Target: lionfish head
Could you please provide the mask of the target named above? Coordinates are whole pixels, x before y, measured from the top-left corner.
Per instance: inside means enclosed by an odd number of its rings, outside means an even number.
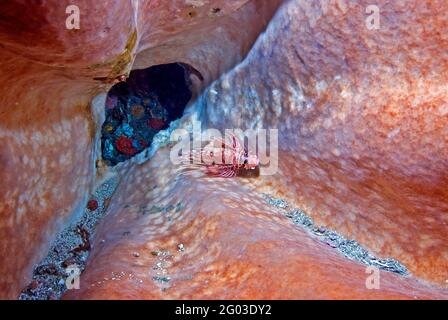
[[[244,168],[247,170],[252,170],[256,169],[259,165],[259,160],[257,156],[249,154],[250,155],[248,155],[244,157]]]

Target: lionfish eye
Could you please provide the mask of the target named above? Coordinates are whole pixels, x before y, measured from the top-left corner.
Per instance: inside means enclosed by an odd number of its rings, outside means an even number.
[[[244,164],[248,164],[248,160],[246,158],[244,161]]]

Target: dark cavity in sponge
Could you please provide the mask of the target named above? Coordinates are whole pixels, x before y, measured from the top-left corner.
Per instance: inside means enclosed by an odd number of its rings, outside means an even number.
[[[193,68],[185,64],[179,63],[174,63],[154,66],[146,69],[132,71],[127,81],[116,84],[110,90],[107,96],[105,110],[106,118],[102,128],[101,147],[103,160],[110,166],[114,166],[119,163],[127,160],[142,152],[151,145],[153,138],[156,133],[169,127],[170,122],[181,117],[186,106],[192,97],[190,75]]]

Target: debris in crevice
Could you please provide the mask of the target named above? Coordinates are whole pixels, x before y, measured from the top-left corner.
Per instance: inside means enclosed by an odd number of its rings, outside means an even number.
[[[273,206],[280,212],[293,221],[294,224],[302,226],[331,247],[336,249],[346,257],[352,260],[357,261],[366,265],[375,267],[382,270],[399,274],[405,276],[409,276],[409,273],[406,267],[395,259],[387,258],[380,258],[376,257],[361,246],[357,241],[347,239],[336,232],[321,226],[317,227],[311,217],[299,209],[291,208],[289,204],[282,199],[275,199],[266,194],[265,193],[264,197],[269,205]]]
[[[118,183],[118,178],[114,177],[109,179],[99,186],[87,204],[85,209],[83,215],[74,221],[60,233],[51,247],[47,256],[34,269],[32,280],[30,284],[23,290],[19,297],[20,300],[52,300],[59,299],[67,289],[66,282],[73,268],[78,269],[80,274],[84,270],[86,261],[91,248],[90,237],[94,232],[96,225],[103,216],[106,210],[108,200],[112,195],[115,190]]]
[[[89,211],[93,211],[97,210],[98,206],[98,201],[96,199],[92,199],[88,201],[87,205],[87,209],[91,210]]]

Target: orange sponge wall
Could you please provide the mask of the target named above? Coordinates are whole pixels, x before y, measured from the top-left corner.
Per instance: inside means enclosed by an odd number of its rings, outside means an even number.
[[[379,255],[393,257],[404,263],[417,276],[446,286],[448,278],[448,86],[448,14],[448,4],[444,1],[418,2],[379,1],[380,25],[378,30],[370,30],[366,25],[368,1],[292,1],[283,7],[242,64],[212,86],[217,95],[209,94],[204,103],[206,121],[210,127],[228,127],[245,128],[258,127],[279,129],[279,169],[278,174],[257,180],[259,190],[270,189],[293,202],[320,223],[333,228],[351,238],[356,239]]]
[[[38,1],[10,0],[0,4],[0,149],[1,183],[0,208],[0,289],[2,298],[16,298],[29,279],[33,265],[43,257],[56,233],[84,206],[95,179],[93,141],[97,127],[92,120],[90,102],[96,94],[107,91],[111,85],[108,80],[101,82],[93,78],[112,79],[131,70],[137,53],[154,47],[158,54],[141,55],[145,68],[157,63],[184,61],[199,68],[205,80],[198,88],[207,84],[242,59],[271,17],[280,1],[215,1],[198,7],[183,1],[144,1],[80,0],[75,2],[81,12],[80,30],[66,30],[66,9],[73,1],[48,0]],[[174,41],[166,53],[160,52],[160,46],[170,40]],[[222,8],[217,14],[211,14],[213,7]],[[210,43],[220,43],[220,47],[213,47]],[[238,32],[245,28],[244,34]],[[224,49],[228,54],[222,55]]]
[[[0,298],[16,298],[29,281],[33,265],[44,256],[56,234],[86,205],[87,197],[96,181],[94,139],[100,127],[92,119],[91,102],[97,94],[107,92],[116,76],[159,64],[181,62],[191,65],[203,75],[203,81],[192,79],[202,123],[210,128],[279,128],[279,170],[273,175],[239,181],[179,176],[169,160],[169,148],[161,149],[150,162],[129,166],[93,238],[91,255],[81,279],[81,290],[69,291],[64,298],[260,298],[447,298],[448,262],[448,198],[447,187],[448,131],[448,3],[444,1],[376,1],[380,11],[380,29],[371,31],[365,26],[367,1],[245,0],[180,1],[76,0],[81,12],[81,30],[66,30],[66,7],[74,1],[48,0],[37,1],[13,0],[0,4],[0,275]],[[262,193],[280,197],[309,214],[317,223],[358,241],[377,256],[397,259],[411,271],[410,278],[381,271],[382,287],[377,291],[365,288],[365,266],[349,260],[266,205]],[[154,206],[163,210],[147,214]]]
[[[279,10],[244,61],[212,85],[197,103],[203,114],[203,122],[210,128],[277,128],[279,132],[279,170],[273,175],[247,180],[231,181],[177,176],[169,161],[169,150],[160,150],[152,162],[132,169],[109,209],[109,219],[103,221],[96,236],[96,246],[82,279],[81,290],[68,292],[65,298],[167,298],[238,298],[371,299],[386,298],[420,299],[433,298],[446,299],[448,274],[447,237],[447,119],[447,38],[441,30],[448,30],[447,4],[443,1],[421,2],[380,1],[381,25],[380,30],[370,30],[365,26],[367,1],[289,1]],[[286,199],[312,216],[316,223],[333,229],[351,239],[355,239],[377,256],[396,258],[409,269],[411,277],[403,277],[381,272],[381,289],[367,290],[365,267],[340,255],[302,230],[288,223],[262,200],[263,192]],[[161,212],[145,213],[155,207]]]

